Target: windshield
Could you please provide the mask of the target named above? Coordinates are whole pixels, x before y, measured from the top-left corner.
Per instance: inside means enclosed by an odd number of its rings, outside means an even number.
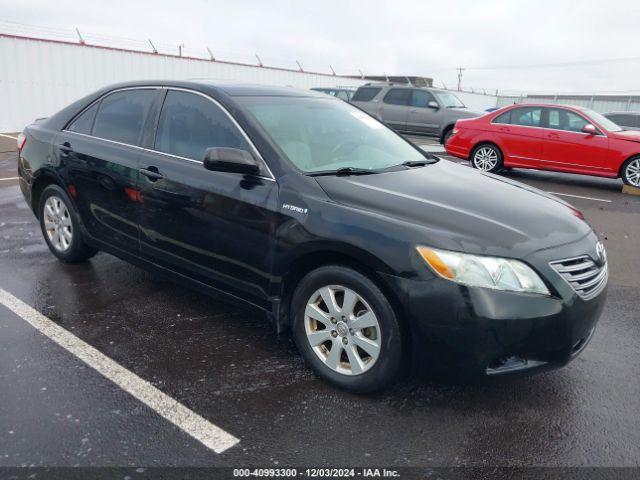
[[[328,98],[292,97],[238,97],[237,99],[267,132],[272,139],[298,169],[308,173],[347,168],[373,170],[379,170],[407,162],[425,160],[425,155],[406,142],[401,137],[367,114],[344,102]]]
[[[457,96],[451,93],[446,92],[442,92],[434,91],[435,94],[438,98],[445,108],[466,108],[464,104],[461,102]]]
[[[607,131],[616,132],[623,131],[623,128],[601,114],[589,109],[583,108],[582,111]]]

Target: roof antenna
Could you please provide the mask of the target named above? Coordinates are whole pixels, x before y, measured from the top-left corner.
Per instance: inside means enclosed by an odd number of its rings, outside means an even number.
[[[359,72],[362,79],[363,79],[365,78],[363,72],[360,70],[357,71]]]
[[[210,48],[208,47],[206,47],[208,52],[210,56],[210,60],[212,61],[216,61],[216,60]]]
[[[296,60],[296,64],[298,65],[300,72],[304,72],[304,71],[301,65],[298,60]]]
[[[334,75],[335,77],[336,73],[331,65],[328,66],[330,67],[333,77]]]
[[[153,53],[156,54],[158,53],[158,51],[155,46],[152,42],[151,39],[148,39],[148,41],[152,48]]]
[[[178,44],[178,49],[179,57],[182,57],[182,51],[185,46],[184,44],[180,44],[179,46]]]
[[[260,58],[256,53],[255,56],[258,61],[259,66],[262,67],[264,66]]]
[[[79,39],[79,43],[82,45],[86,45],[84,44],[86,43],[81,34],[79,31],[79,30],[76,26],[75,30],[77,34]]]

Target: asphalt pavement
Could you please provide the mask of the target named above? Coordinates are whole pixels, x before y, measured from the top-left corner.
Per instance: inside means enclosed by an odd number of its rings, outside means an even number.
[[[307,371],[288,336],[278,337],[260,312],[224,299],[203,296],[102,253],[83,265],[62,265],[49,253],[35,219],[22,198],[15,178],[16,153],[11,140],[0,136],[0,259],[0,290],[26,305],[16,313],[0,303],[0,466],[393,466],[640,466],[640,324],[637,307],[640,296],[640,198],[622,194],[620,181],[522,170],[507,172],[509,177],[559,195],[582,211],[606,244],[611,271],[608,302],[592,342],[580,357],[563,369],[526,378],[504,380],[487,385],[446,385],[411,377],[376,395],[356,396],[332,388]],[[240,441],[218,453],[194,437],[198,424],[186,426],[169,418],[155,402],[137,396],[130,383],[118,384],[100,369],[111,362],[125,370],[143,387],[164,394],[201,420],[203,430],[215,426]],[[61,326],[78,342],[62,346],[46,334]],[[99,362],[91,366],[78,358],[78,352],[96,350]],[[48,327],[36,327],[27,320],[35,315]],[[436,150],[433,140],[416,139]]]

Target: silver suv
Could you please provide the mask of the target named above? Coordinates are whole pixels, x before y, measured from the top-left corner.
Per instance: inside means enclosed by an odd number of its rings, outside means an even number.
[[[386,84],[369,84],[360,86],[351,99],[351,103],[361,108],[378,119],[399,132],[435,136],[439,138],[442,144],[446,143],[456,121],[460,119],[480,116],[484,113],[468,110],[455,94],[448,91],[430,88],[420,88],[406,85]]]

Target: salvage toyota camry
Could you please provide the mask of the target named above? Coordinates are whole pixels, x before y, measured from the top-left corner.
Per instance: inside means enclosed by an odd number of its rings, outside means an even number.
[[[535,372],[564,365],[586,348],[605,302],[608,275],[605,249],[579,211],[557,199],[533,188],[428,155],[358,108],[322,94],[285,88],[219,85],[202,82],[136,82],[107,87],[80,100],[47,119],[28,126],[19,139],[19,174],[22,193],[37,217],[49,250],[63,262],[81,262],[101,250],[209,292],[223,292],[233,301],[246,301],[265,311],[279,331],[290,329],[305,362],[321,377],[345,389],[362,392],[383,388],[413,363],[416,370],[473,378]]]

